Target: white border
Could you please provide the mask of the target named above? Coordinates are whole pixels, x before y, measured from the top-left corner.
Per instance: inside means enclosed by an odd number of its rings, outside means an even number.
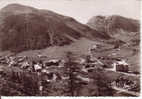
[[[9,97],[1,96],[0,99],[48,99],[46,98],[51,99],[71,99],[75,98],[82,99],[87,99],[85,98],[92,99],[96,98],[99,99],[105,99],[103,98],[108,99],[114,99],[112,98],[119,99],[142,99],[142,91],[140,92],[140,96],[138,97],[64,97],[60,96],[50,97],[51,96],[43,97],[37,97],[39,96],[33,97],[27,97],[29,96],[25,97],[21,97],[19,96]],[[142,42],[140,45],[140,68],[142,66],[142,62],[141,64],[142,60],[142,53],[141,55],[142,47]],[[142,31],[142,25],[141,26],[140,32],[140,36],[142,39],[142,33],[141,35]],[[140,19],[141,22],[140,23],[142,24],[142,13],[141,12],[142,6],[140,10],[141,16],[141,21]],[[142,78],[141,80],[141,89],[142,89]],[[142,0],[140,0],[140,4],[142,5]],[[139,69],[141,69],[141,74],[142,72],[142,68]],[[142,74],[141,75],[142,77]]]

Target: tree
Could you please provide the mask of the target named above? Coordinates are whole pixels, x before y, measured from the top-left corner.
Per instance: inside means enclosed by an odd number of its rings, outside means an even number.
[[[77,79],[77,75],[79,75],[80,71],[79,73],[80,69],[79,64],[76,62],[75,61],[76,58],[74,57],[76,57],[75,54],[72,53],[72,52],[68,52],[66,53],[67,61],[65,65],[66,67],[66,71],[69,77],[68,82],[68,87],[69,85],[68,89],[69,87],[69,92],[71,96],[78,96],[79,95],[78,91],[79,91],[81,87],[81,82],[82,82],[78,77]]]
[[[96,93],[95,92],[93,96],[113,96],[113,90],[110,86],[111,81],[106,75],[105,77],[105,72],[104,74],[103,70],[101,70],[97,69],[93,71],[93,76],[92,77],[94,81],[93,81],[95,85],[96,83],[97,89],[94,90],[97,90]]]

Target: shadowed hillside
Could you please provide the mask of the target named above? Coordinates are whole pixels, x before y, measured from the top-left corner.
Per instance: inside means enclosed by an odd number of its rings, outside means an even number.
[[[60,46],[72,43],[82,37],[84,37],[93,40],[103,39],[107,39],[110,37],[107,37],[85,25],[81,24],[72,18],[65,16],[60,15],[51,11],[45,10],[40,10],[33,8],[17,4],[12,4],[3,8],[0,12],[0,41],[1,49],[3,50],[20,51],[32,49],[41,49],[50,46],[56,46],[54,45]]]

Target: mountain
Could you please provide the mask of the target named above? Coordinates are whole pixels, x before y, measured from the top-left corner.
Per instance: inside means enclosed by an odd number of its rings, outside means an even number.
[[[140,30],[140,24],[138,20],[133,19],[124,17],[117,15],[114,15],[110,16],[95,16],[90,19],[89,20],[87,23],[88,26],[92,28],[97,30],[98,31],[104,32],[110,36],[113,37],[114,35],[118,35],[116,34],[120,32],[120,30],[121,30],[129,32],[139,32]]]
[[[138,41],[139,44],[140,38],[140,22],[137,20],[129,18],[124,17],[117,15],[113,15],[111,16],[95,16],[90,19],[87,23],[87,25],[93,29],[97,30],[99,32],[104,33],[108,35],[114,40],[111,41],[116,41],[123,42],[123,44],[126,43],[130,43],[137,41]]]
[[[109,36],[103,35],[99,32],[85,25],[78,22],[74,19],[70,17],[61,15],[51,11],[42,9],[38,9],[18,4],[10,4],[0,10],[0,45],[1,50],[21,51],[26,50],[41,49],[46,47],[53,46],[58,45],[56,46],[61,46],[72,43],[81,38],[86,38],[92,40],[105,39],[109,39]]]

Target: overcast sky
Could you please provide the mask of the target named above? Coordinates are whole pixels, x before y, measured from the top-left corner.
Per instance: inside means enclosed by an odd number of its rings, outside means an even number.
[[[86,23],[90,17],[91,18],[92,16],[101,15],[113,15],[115,14],[136,19],[140,19],[140,0],[0,0],[0,9],[8,4],[13,3],[17,3],[32,6],[36,8],[52,10],[52,11],[65,15],[73,17],[77,20],[83,23]]]

